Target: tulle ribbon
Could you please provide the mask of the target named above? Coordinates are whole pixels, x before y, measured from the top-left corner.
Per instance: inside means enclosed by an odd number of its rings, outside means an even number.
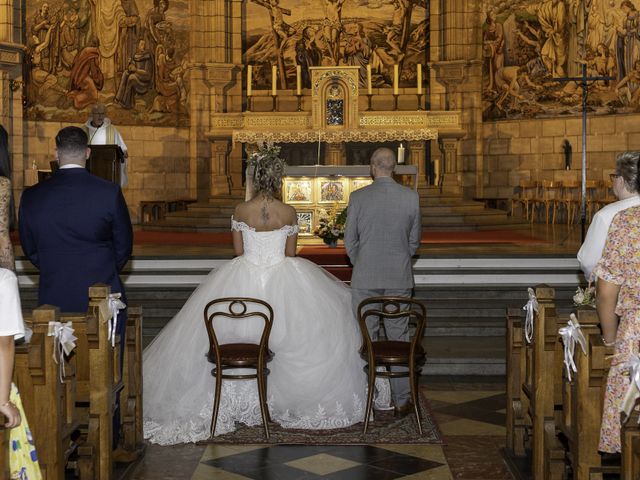
[[[632,354],[629,360],[625,365],[628,369],[631,382],[623,400],[620,411],[624,412],[625,416],[624,421],[626,423],[631,415],[637,399],[640,398],[640,359],[637,354]],[[640,424],[640,415],[637,422]]]
[[[571,382],[571,372],[577,373],[577,368],[574,361],[574,354],[576,342],[579,344],[584,354],[587,355],[586,340],[581,330],[581,327],[574,313],[571,313],[567,326],[559,329],[559,334],[562,338],[564,346],[564,363],[566,368],[568,381]]]
[[[525,336],[526,342],[530,344],[533,338],[534,320],[535,313],[539,312],[538,311],[538,302],[533,289],[529,287],[528,292],[529,299],[527,303],[522,309],[526,311],[525,330]]]
[[[112,347],[115,347],[115,339],[117,330],[118,318],[119,311],[126,308],[126,304],[124,304],[120,298],[122,293],[111,293],[107,299],[108,307],[110,314],[108,326],[108,338],[111,342]]]
[[[74,334],[71,321],[64,323],[52,321],[48,323],[48,336],[53,337],[54,347],[53,359],[59,366],[59,370],[60,382],[63,383],[65,374],[65,361],[64,356],[70,354],[76,346],[75,342],[77,338]]]

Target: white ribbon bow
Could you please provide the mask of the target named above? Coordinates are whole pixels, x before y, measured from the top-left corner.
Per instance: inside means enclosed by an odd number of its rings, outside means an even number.
[[[625,413],[624,423],[626,423],[631,415],[637,399],[640,398],[640,359],[637,354],[632,354],[625,366],[629,370],[630,384],[619,410]],[[640,423],[640,415],[637,422]]]
[[[118,315],[119,311],[126,308],[126,304],[123,303],[120,299],[122,293],[113,293],[109,295],[107,300],[109,309],[111,313],[108,326],[108,339],[110,339],[112,347],[115,347],[115,340],[117,328],[118,319]]]
[[[579,344],[584,354],[587,355],[586,340],[581,330],[581,327],[575,315],[571,312],[569,321],[567,323],[567,327],[560,328],[558,333],[562,338],[564,346],[564,362],[567,372],[568,381],[571,382],[571,371],[577,373],[577,368],[574,361],[574,354],[576,342]]]
[[[529,287],[528,292],[529,299],[527,303],[522,309],[526,311],[525,332],[525,338],[527,343],[530,344],[533,338],[534,318],[535,315],[538,311],[538,302],[533,289]]]
[[[74,334],[71,321],[65,323],[50,321],[48,324],[48,336],[52,336],[54,341],[54,350],[53,357],[55,362],[60,365],[60,370],[59,372],[61,384],[65,375],[65,361],[64,356],[70,354],[76,346],[75,342],[77,338]]]

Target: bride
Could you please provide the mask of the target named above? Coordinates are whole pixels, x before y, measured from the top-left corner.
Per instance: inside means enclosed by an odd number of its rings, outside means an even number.
[[[279,159],[279,147],[267,147],[252,156],[254,197],[237,206],[231,221],[235,258],[216,271],[212,271],[176,315],[145,350],[143,355],[144,383],[144,436],[152,442],[165,445],[209,439],[214,390],[213,365],[207,362],[208,339],[203,319],[203,307],[212,299],[226,297],[252,297],[267,301],[275,311],[269,346],[275,355],[268,367],[271,372],[267,379],[267,397],[271,419],[285,428],[314,429],[342,428],[363,421],[366,379],[358,352],[361,342],[358,324],[352,312],[350,291],[340,281],[309,261],[295,257],[298,228],[295,209],[276,199],[284,171],[284,161]],[[234,431],[236,422],[252,425],[262,424],[256,381],[223,381],[216,435]],[[229,329],[217,332],[220,343],[258,337],[256,332],[240,332]]]

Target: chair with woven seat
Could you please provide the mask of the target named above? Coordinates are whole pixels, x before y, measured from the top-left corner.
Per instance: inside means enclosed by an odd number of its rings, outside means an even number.
[[[251,298],[221,298],[210,301],[204,308],[204,319],[209,341],[208,361],[216,365],[211,373],[215,378],[215,392],[210,436],[214,436],[220,403],[222,381],[226,379],[235,380],[256,379],[261,413],[264,427],[265,437],[269,439],[269,414],[266,402],[266,380],[269,370],[265,365],[273,358],[273,354],[268,347],[269,337],[273,321],[273,309],[268,303],[262,300]],[[233,322],[251,318],[262,320],[264,324],[259,343],[230,343],[220,344],[214,327],[214,322],[226,318]],[[241,373],[224,373],[231,369],[251,369],[255,372]]]
[[[357,312],[363,339],[363,345],[361,351],[361,357],[368,363],[363,367],[368,379],[368,390],[363,433],[367,433],[372,408],[376,377],[390,378],[409,377],[412,402],[420,436],[422,432],[418,396],[418,383],[421,366],[425,363],[426,357],[425,351],[421,344],[426,320],[426,309],[421,302],[405,297],[378,296],[365,299],[359,304]],[[383,322],[385,326],[394,321],[404,321],[405,317],[409,324],[416,324],[409,341],[401,341],[376,338],[372,339],[367,326],[367,320],[371,319],[375,322]],[[404,367],[400,372],[395,367]],[[378,367],[385,367],[385,369],[378,371]]]

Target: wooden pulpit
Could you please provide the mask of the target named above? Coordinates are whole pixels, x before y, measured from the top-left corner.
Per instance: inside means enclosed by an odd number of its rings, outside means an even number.
[[[95,175],[118,184],[120,184],[120,176],[121,172],[120,165],[125,161],[122,149],[117,145],[90,145],[91,150],[91,154],[86,163],[86,167],[88,171]]]

